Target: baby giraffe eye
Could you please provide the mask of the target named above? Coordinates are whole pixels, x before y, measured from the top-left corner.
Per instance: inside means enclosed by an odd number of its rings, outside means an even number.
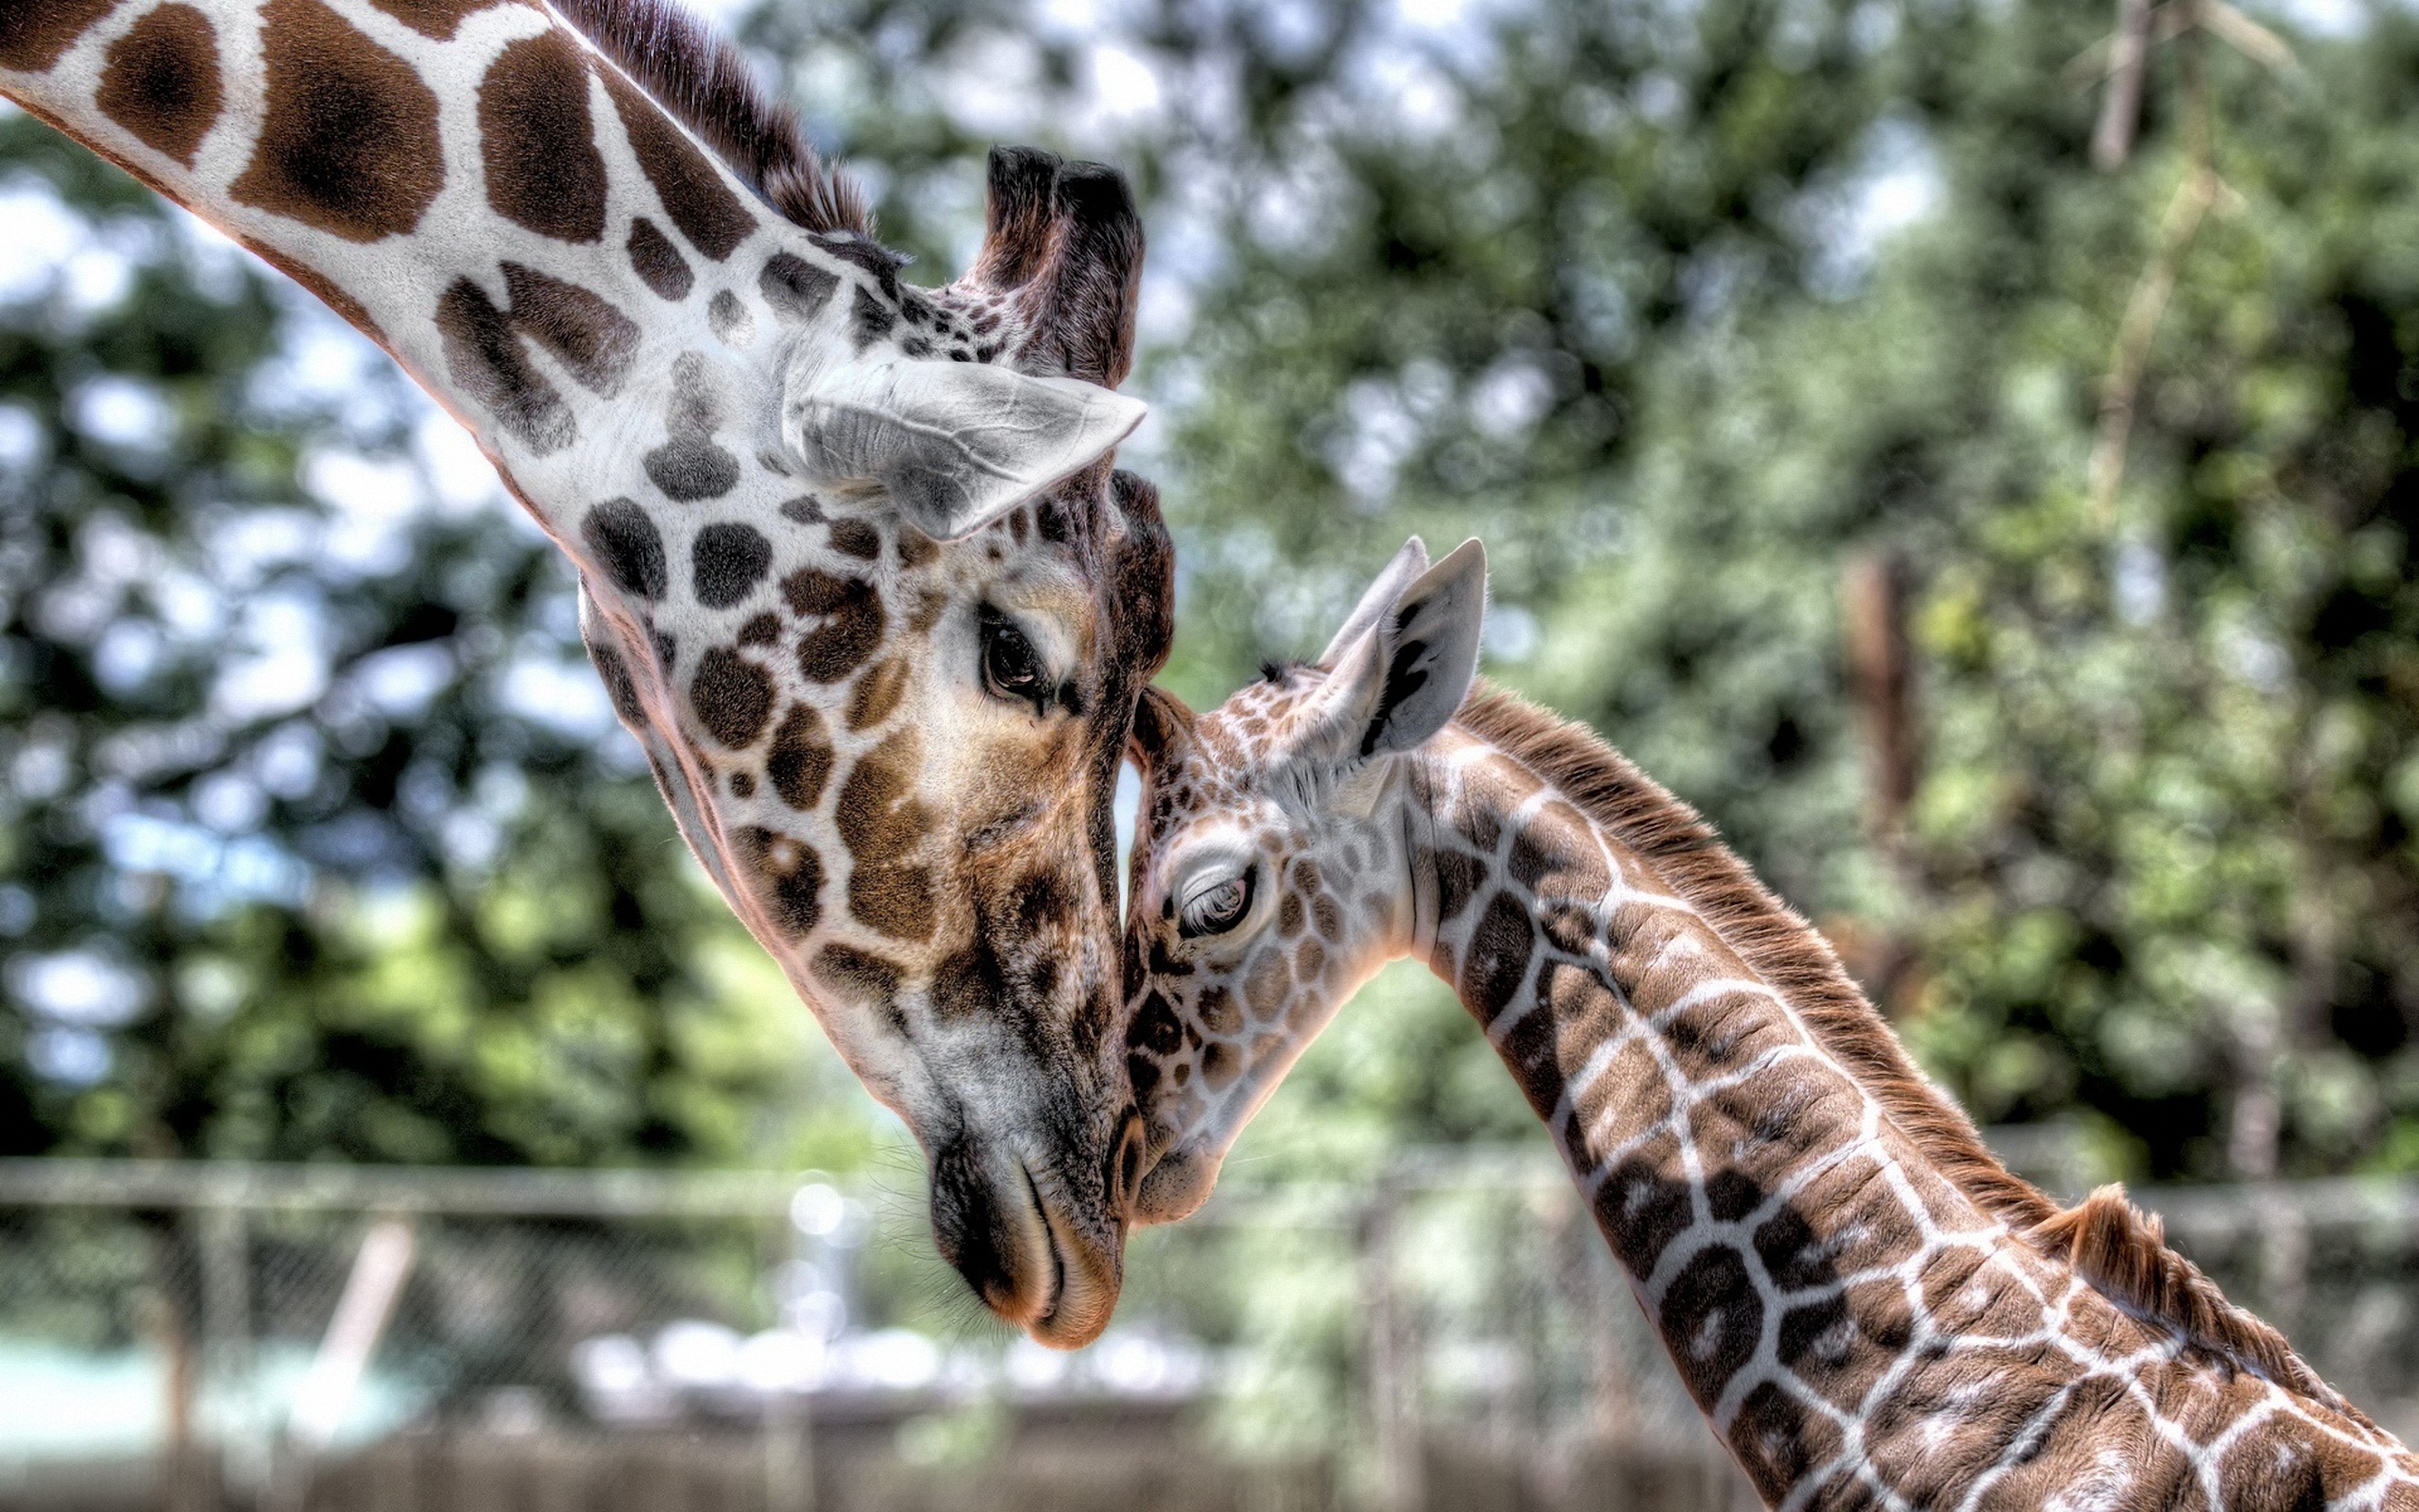
[[[1247,913],[1253,895],[1253,872],[1248,872],[1204,887],[1186,900],[1180,911],[1179,933],[1186,938],[1228,932],[1237,926]]]
[[[1030,705],[1039,717],[1046,712],[1053,691],[1039,656],[1024,633],[1005,615],[986,605],[979,611],[982,679],[987,691],[1001,699]]]

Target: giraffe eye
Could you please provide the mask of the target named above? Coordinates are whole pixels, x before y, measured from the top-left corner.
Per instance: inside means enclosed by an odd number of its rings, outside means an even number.
[[[1249,871],[1205,887],[1185,900],[1180,910],[1179,932],[1184,938],[1225,933],[1236,928],[1247,913],[1253,897],[1253,873]]]
[[[1045,713],[1054,691],[1037,653],[1024,633],[1005,615],[986,605],[980,610],[981,671],[985,688],[996,697],[1032,706],[1038,716]]]

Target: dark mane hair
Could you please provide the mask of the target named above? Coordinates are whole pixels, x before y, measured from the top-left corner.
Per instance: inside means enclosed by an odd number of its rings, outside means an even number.
[[[2310,1369],[2277,1330],[2228,1302],[2211,1279],[2165,1243],[2163,1225],[2128,1202],[2120,1186],[2103,1187],[2073,1209],[2061,1209],[2045,1193],[2008,1170],[1982,1142],[1965,1113],[1921,1074],[1821,934],[1765,888],[1703,818],[1582,726],[1483,684],[1458,713],[1457,723],[1523,762],[1657,869],[1763,979],[1781,994],[1824,1047],[1878,1103],[1883,1112],[1941,1174],[2039,1253],[2066,1259],[2079,1275],[2125,1311],[2180,1335],[2197,1350],[2374,1427]]]
[[[873,236],[871,212],[855,182],[824,165],[804,135],[793,110],[769,98],[740,52],[675,0],[551,0],[557,9],[655,101],[684,124],[781,215],[809,231]]]

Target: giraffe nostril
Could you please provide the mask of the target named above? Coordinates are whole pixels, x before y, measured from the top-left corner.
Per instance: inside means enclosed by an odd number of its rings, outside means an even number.
[[[1130,1218],[1137,1211],[1142,1184],[1147,1172],[1148,1135],[1145,1123],[1138,1111],[1129,1110],[1111,1155],[1110,1188],[1113,1210],[1119,1218]]]

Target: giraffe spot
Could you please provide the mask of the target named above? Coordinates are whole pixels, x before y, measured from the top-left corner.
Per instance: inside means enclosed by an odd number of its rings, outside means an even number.
[[[506,46],[479,85],[477,112],[488,201],[501,215],[538,234],[573,243],[599,242],[606,227],[608,189],[604,161],[596,147],[590,109],[590,71],[580,49],[561,29],[551,29]]]
[[[117,4],[117,0],[50,0],[50,4],[13,0],[0,8],[0,67],[14,71],[39,73],[52,69],[71,44]]]
[[[223,98],[215,31],[206,14],[189,5],[172,2],[149,13],[110,47],[96,102],[101,112],[151,148],[189,167],[222,109]]]
[[[1589,825],[1573,807],[1558,800],[1548,803],[1514,839],[1505,865],[1511,877],[1534,896],[1595,901],[1602,898],[1611,881]]]
[[[763,535],[750,525],[733,522],[719,522],[704,526],[692,542],[692,589],[697,599],[705,609],[721,609],[736,605],[749,594],[769,570],[773,548]]]
[[[716,647],[705,652],[689,685],[690,705],[701,726],[720,744],[735,750],[754,744],[769,717],[773,697],[772,680],[762,667],[726,647]]]
[[[910,666],[905,657],[894,656],[882,660],[866,671],[855,685],[847,715],[848,727],[853,731],[865,731],[880,725],[897,710],[906,689]]]
[[[1212,1041],[1205,1044],[1201,1057],[1202,1075],[1207,1086],[1213,1091],[1224,1091],[1235,1082],[1243,1069],[1243,1057],[1233,1044],[1221,1041]]]
[[[753,825],[742,828],[736,837],[743,859],[748,864],[759,902],[783,937],[796,940],[810,933],[820,920],[823,873],[819,856],[810,845],[793,836]]]
[[[1426,869],[1435,879],[1438,898],[1438,921],[1441,926],[1453,921],[1486,885],[1487,872],[1485,864],[1477,857],[1456,849],[1425,852]]]
[[[872,525],[863,519],[844,518],[831,523],[827,532],[829,544],[835,551],[871,562],[879,559],[882,537]]]
[[[784,251],[769,258],[758,280],[759,291],[775,312],[793,322],[804,323],[820,315],[839,288],[840,276]]]
[[[1562,1103],[1565,1072],[1561,1047],[1568,1028],[1559,1006],[1571,1001],[1572,995],[1564,976],[1583,977],[1578,968],[1559,964],[1542,970],[1532,1010],[1517,1019],[1503,1037],[1498,1051],[1512,1070],[1533,1108],[1544,1117]],[[1574,1005],[1584,1014],[1587,1005],[1583,995]]]
[[[1695,1221],[1688,1185],[1663,1173],[1680,1168],[1679,1142],[1669,1134],[1655,1135],[1607,1172],[1595,1204],[1598,1224],[1619,1261],[1633,1276],[1651,1274],[1665,1247]]]
[[[1714,1243],[1692,1257],[1666,1289],[1657,1319],[1672,1359],[1701,1409],[1710,1410],[1732,1377],[1751,1359],[1762,1330],[1763,1308],[1741,1253],[1727,1245]]]
[[[678,302],[686,298],[694,284],[694,274],[676,247],[652,221],[642,216],[635,219],[625,248],[635,272],[655,294],[668,301]]]
[[[784,501],[778,508],[778,513],[786,519],[798,524],[821,524],[825,522],[826,517],[819,500],[810,494]]]
[[[1306,920],[1306,914],[1299,895],[1289,889],[1281,898],[1278,908],[1277,923],[1280,937],[1289,940],[1301,935]]]
[[[318,0],[268,0],[260,12],[266,76],[264,118],[252,160],[228,191],[235,201],[355,242],[371,242],[414,230],[444,182],[436,95],[401,58],[377,45]]]
[[[617,70],[609,69],[602,74],[639,166],[655,188],[666,213],[690,243],[712,261],[723,261],[758,225],[719,171],[663,111]]]
[[[852,307],[851,329],[855,347],[861,350],[890,333],[896,323],[895,312],[860,285],[855,289]]]
[[[843,783],[835,808],[835,824],[854,860],[848,888],[851,913],[869,927],[894,937],[918,941],[929,938],[935,924],[930,869],[907,863],[932,825],[929,810],[913,793],[911,779],[917,768],[918,746],[913,730],[894,735],[859,759]]]
[[[1290,995],[1291,983],[1285,957],[1281,951],[1271,950],[1262,953],[1244,979],[1243,992],[1254,1020],[1262,1023],[1275,1022],[1282,1015],[1287,998]]]
[[[581,524],[581,537],[612,581],[624,591],[651,601],[662,599],[669,584],[664,544],[656,526],[634,501],[624,498],[608,501],[590,509]]]
[[[1323,974],[1326,963],[1326,951],[1317,939],[1304,939],[1296,949],[1293,971],[1297,981],[1306,984],[1316,984]]]
[[[1343,924],[1341,911],[1333,897],[1321,892],[1312,902],[1311,910],[1313,922],[1318,935],[1327,942],[1333,943],[1342,939]]]
[[[874,586],[865,579],[836,575],[815,568],[804,568],[782,580],[782,591],[793,611],[801,616],[821,617],[826,622],[800,638],[797,656],[801,673],[809,681],[827,684],[844,680],[878,648],[885,630],[886,615]]]
[[[852,1003],[878,1006],[896,1015],[896,997],[901,977],[901,968],[895,963],[876,953],[836,943],[819,949],[809,968],[818,979]],[[903,1018],[896,1026],[903,1031]]]
[[[1234,994],[1223,986],[1212,985],[1203,990],[1196,1006],[1196,1016],[1206,1031],[1229,1037],[1242,1027],[1242,1014]]]
[[[947,609],[948,601],[947,594],[935,590],[926,590],[919,596],[917,608],[908,621],[908,629],[917,635],[929,634]]]
[[[639,726],[645,723],[645,714],[627,664],[617,649],[600,640],[591,640],[586,642],[586,649],[605,686],[616,713],[627,725]]]
[[[651,481],[668,499],[687,502],[721,498],[736,486],[741,473],[737,457],[711,439],[721,421],[720,403],[703,357],[695,352],[683,352],[673,363],[671,406],[666,421],[668,441],[644,455],[641,463]]]
[[[737,642],[743,646],[761,647],[776,644],[780,635],[781,622],[778,615],[769,610],[753,615],[742,626],[737,635]]]
[[[744,348],[752,342],[754,335],[754,319],[735,294],[726,289],[717,292],[709,303],[708,317],[710,326],[718,340],[735,349]]]
[[[973,945],[944,959],[934,969],[929,995],[935,1016],[947,1022],[980,1017],[1006,1000],[1007,980],[995,953],[978,937]]]
[[[637,325],[593,293],[515,263],[502,263],[510,308],[499,309],[479,284],[458,277],[439,299],[437,323],[452,377],[465,393],[486,408],[502,428],[542,457],[562,449],[577,438],[577,424],[558,390],[533,367],[520,342],[525,336],[554,354],[584,387],[606,397],[617,393],[635,359],[638,344]]]
[[[800,811],[811,810],[819,801],[832,770],[834,753],[825,736],[823,717],[812,705],[794,704],[775,731],[765,764],[766,777],[784,803]]]
[[[1836,1422],[1813,1411],[1779,1385],[1764,1381],[1747,1393],[1729,1429],[1728,1443],[1765,1504],[1778,1505],[1807,1474],[1838,1458],[1844,1440]],[[1815,1504],[1827,1504],[1818,1496]]]
[[[1130,1088],[1138,1104],[1148,1107],[1161,1075],[1159,1062],[1137,1051],[1131,1051],[1126,1057]]]
[[[1586,956],[1599,934],[1596,920],[1587,907],[1573,903],[1562,902],[1544,904],[1538,908],[1538,925],[1543,935],[1553,948],[1568,955]]]
[[[499,4],[501,0],[369,0],[375,8],[430,38],[440,41],[452,39],[461,20],[472,14]]]
[[[872,276],[886,297],[898,301],[902,297],[897,275],[907,260],[901,255],[867,238],[851,233],[809,233],[809,239],[819,250],[858,268]]]
[[[1490,1024],[1513,1000],[1526,976],[1535,946],[1534,929],[1520,903],[1507,893],[1497,892],[1475,927],[1456,983],[1465,1006],[1485,1024]]]
[[[900,563],[902,568],[911,569],[921,567],[935,560],[940,552],[938,544],[919,531],[902,523],[898,527],[897,547]]]

